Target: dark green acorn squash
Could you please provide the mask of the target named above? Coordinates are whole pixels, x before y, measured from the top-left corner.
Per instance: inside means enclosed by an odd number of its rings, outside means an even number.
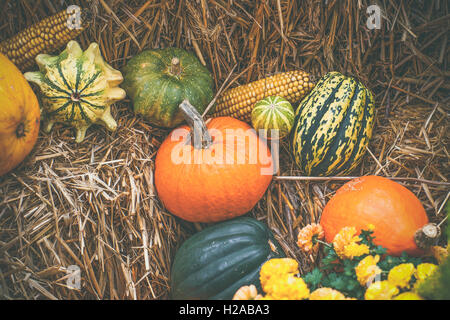
[[[172,268],[171,279],[171,290],[172,298],[179,300],[207,299],[211,300],[232,299],[233,295],[241,286],[254,284],[261,293],[259,278],[259,272],[263,263],[270,259],[284,257],[284,253],[266,225],[252,218],[246,217],[241,217],[212,225],[195,234],[184,242],[176,254]]]
[[[132,100],[135,113],[143,115],[144,119],[157,126],[170,128],[177,127],[184,119],[178,108],[180,103],[186,98],[201,114],[213,98],[213,79],[207,68],[191,53],[179,48],[167,48],[163,49],[146,50],[130,59],[124,69],[124,81],[122,86]]]
[[[314,88],[298,107],[294,121],[294,126],[291,132],[291,149],[296,162],[303,173],[312,176],[328,176],[336,174],[347,174],[361,162],[372,134],[375,115],[374,100],[371,92],[359,81],[351,77],[345,76],[338,72],[330,72],[321,78]]]

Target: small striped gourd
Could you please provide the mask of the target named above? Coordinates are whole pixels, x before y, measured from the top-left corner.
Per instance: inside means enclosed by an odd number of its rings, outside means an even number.
[[[362,159],[372,134],[375,113],[372,93],[360,81],[337,72],[330,72],[321,78],[315,87],[310,93],[300,104],[296,112],[294,128],[291,133],[291,146],[293,155],[297,164],[304,174],[315,176],[328,176],[336,174],[346,174],[355,168]]]
[[[292,103],[296,103],[302,100],[311,90],[315,84],[314,78],[311,74],[301,70],[295,70],[277,74],[229,89],[222,93],[218,98],[216,102],[214,111],[210,117],[230,116],[246,122],[251,122],[251,114],[255,103],[266,97],[276,95],[285,98]]]
[[[52,56],[45,54],[41,54],[36,57],[36,61],[41,71],[36,72],[27,72],[24,76],[28,81],[36,83],[41,88],[41,95],[43,114],[47,122],[46,131],[50,131],[55,122],[63,122],[77,128],[76,142],[80,142],[84,139],[86,131],[91,124],[96,123],[106,126],[110,131],[114,131],[117,125],[110,112],[110,107],[112,103],[125,98],[125,91],[117,86],[123,81],[121,72],[112,68],[103,60],[97,43],[92,43],[84,53],[77,41],[70,41],[66,49],[58,56]]]
[[[272,130],[278,130],[278,138],[280,139],[288,135],[291,130],[294,123],[294,109],[289,101],[279,96],[269,96],[256,103],[252,111],[251,118],[253,127],[257,130],[263,129],[262,133],[263,133],[265,137],[274,138]]]

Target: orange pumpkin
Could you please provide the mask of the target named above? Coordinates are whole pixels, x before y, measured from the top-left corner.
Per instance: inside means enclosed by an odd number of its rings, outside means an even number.
[[[261,198],[271,182],[273,171],[271,153],[264,141],[259,139],[254,130],[246,123],[230,117],[218,117],[200,125],[202,137],[208,136],[209,143],[196,145],[195,131],[190,126],[183,126],[173,131],[160,146],[155,161],[155,185],[160,199],[168,211],[183,219],[194,222],[216,222],[242,215],[251,210]],[[189,140],[193,132],[194,146]]]
[[[29,154],[36,142],[40,124],[40,111],[38,101],[29,84],[17,67],[2,54],[0,52],[0,151],[0,176],[10,171],[23,161],[25,157]]]
[[[385,247],[390,255],[399,255],[404,251],[412,255],[418,255],[424,253],[418,247],[414,240],[415,232],[428,224],[428,218],[420,201],[413,193],[403,186],[387,178],[376,176],[364,176],[350,181],[341,187],[326,205],[323,211],[320,223],[324,230],[326,241],[331,242],[340,229],[347,226],[354,226],[357,230],[366,229],[368,224],[373,224],[375,228],[374,234],[375,238],[374,243]]]

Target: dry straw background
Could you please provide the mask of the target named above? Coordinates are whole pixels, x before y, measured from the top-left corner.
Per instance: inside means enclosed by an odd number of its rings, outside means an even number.
[[[90,42],[97,41],[106,60],[119,69],[134,55],[144,49],[175,46],[192,50],[214,75],[216,89],[235,86],[279,72],[301,68],[318,76],[334,70],[358,77],[373,90],[376,99],[377,113],[375,132],[364,160],[352,176],[371,174],[393,177],[413,191],[421,200],[432,222],[441,223],[444,217],[443,205],[449,197],[449,56],[448,45],[449,13],[448,2],[439,0],[415,1],[348,0],[344,1],[226,0],[98,0],[94,1],[2,0],[0,4],[0,41],[11,36],[40,19],[74,4],[91,8],[95,18],[90,28],[77,39],[85,49]],[[76,145],[72,129],[59,125],[49,134],[41,133],[33,152],[20,167],[0,179],[0,298],[5,299],[168,299],[171,260],[177,248],[185,238],[206,225],[188,223],[174,217],[163,208],[156,195],[153,183],[153,160],[158,147],[168,132],[151,126],[132,114],[129,99],[113,106],[113,115],[119,124],[117,132],[109,133],[102,127],[91,127],[84,142]],[[302,273],[308,271],[318,263],[320,256],[305,256],[295,245],[298,228],[319,219],[323,206],[345,179],[308,179],[283,181],[275,179],[264,197],[249,214],[267,223],[281,243],[287,255],[299,259]],[[287,150],[289,145],[284,141],[281,146],[281,176],[300,176]],[[366,27],[367,5],[376,4],[382,9],[381,29],[370,30]],[[81,268],[81,291],[67,288],[68,269],[72,264]]]

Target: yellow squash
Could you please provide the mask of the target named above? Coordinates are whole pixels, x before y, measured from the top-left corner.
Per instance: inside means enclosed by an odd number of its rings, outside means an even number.
[[[10,171],[23,161],[25,157],[29,154],[36,142],[40,124],[40,111],[38,101],[28,82],[17,68],[7,57],[0,53],[0,176]]]

